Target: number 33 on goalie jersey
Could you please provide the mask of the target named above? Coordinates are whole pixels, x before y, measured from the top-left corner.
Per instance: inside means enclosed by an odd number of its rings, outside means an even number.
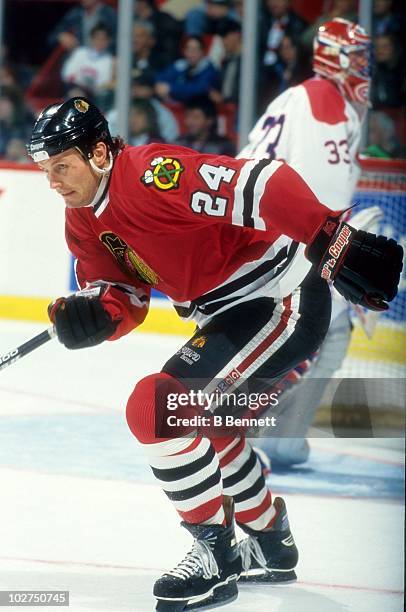
[[[341,94],[332,81],[319,77],[315,77],[287,90],[270,103],[264,114],[258,121],[250,134],[248,145],[240,152],[239,157],[264,157],[268,159],[283,159],[299,173],[320,200],[335,211],[349,206],[354,189],[359,176],[359,169],[356,159],[361,133],[361,125],[359,117],[355,109]]]
[[[279,161],[234,159],[223,156],[204,155],[183,147],[153,144],[139,147],[126,147],[116,159],[107,194],[94,206],[66,210],[66,233],[69,246],[78,261],[76,269],[80,286],[101,280],[123,286],[127,292],[129,286],[146,293],[152,285],[170,297],[183,317],[193,318],[200,323],[240,301],[263,295],[278,297],[289,295],[303,279],[309,268],[300,243],[308,243],[317,229],[332,212],[322,205],[299,175],[287,165]]]

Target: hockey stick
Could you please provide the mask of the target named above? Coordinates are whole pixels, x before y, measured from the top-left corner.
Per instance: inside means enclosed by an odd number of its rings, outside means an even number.
[[[4,355],[0,357],[0,371],[19,360],[20,358],[25,356],[57,335],[53,326],[47,329],[15,349],[10,351]]]

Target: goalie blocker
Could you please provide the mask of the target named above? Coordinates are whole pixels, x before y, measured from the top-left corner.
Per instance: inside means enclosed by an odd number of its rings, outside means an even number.
[[[403,249],[395,240],[356,229],[335,217],[329,217],[306,249],[306,256],[317,268],[322,278],[328,281],[332,281],[335,288],[350,302],[361,305],[370,310],[383,311],[388,309],[388,302],[392,301],[396,296],[403,264]]]

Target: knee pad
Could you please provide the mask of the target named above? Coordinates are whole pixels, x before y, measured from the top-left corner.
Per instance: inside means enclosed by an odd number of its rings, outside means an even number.
[[[168,374],[162,372],[149,375],[138,382],[128,400],[126,410],[126,417],[129,428],[135,437],[143,444],[150,444],[187,434],[192,428],[167,427],[166,420],[169,415],[175,415],[181,417],[186,415],[191,416],[186,408],[179,408],[173,411],[168,411],[168,394],[174,394],[187,393],[187,389],[176,379]]]

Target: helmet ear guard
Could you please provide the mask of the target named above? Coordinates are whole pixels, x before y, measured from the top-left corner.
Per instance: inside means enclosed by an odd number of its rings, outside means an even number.
[[[112,157],[113,141],[108,128],[108,123],[97,107],[85,98],[73,98],[61,104],[53,104],[45,108],[39,116],[34,126],[30,141],[27,146],[28,153],[35,162],[43,161],[54,155],[61,153],[71,148],[77,148],[86,159],[90,160],[93,155],[93,147],[97,142],[102,141],[107,145],[110,155],[110,166]]]
[[[96,165],[93,160],[93,158],[88,158],[89,163],[94,171],[99,174],[104,175],[109,174],[113,167],[114,159],[112,152],[109,149],[108,155],[109,153],[109,163],[107,167],[101,168],[97,166]]]

